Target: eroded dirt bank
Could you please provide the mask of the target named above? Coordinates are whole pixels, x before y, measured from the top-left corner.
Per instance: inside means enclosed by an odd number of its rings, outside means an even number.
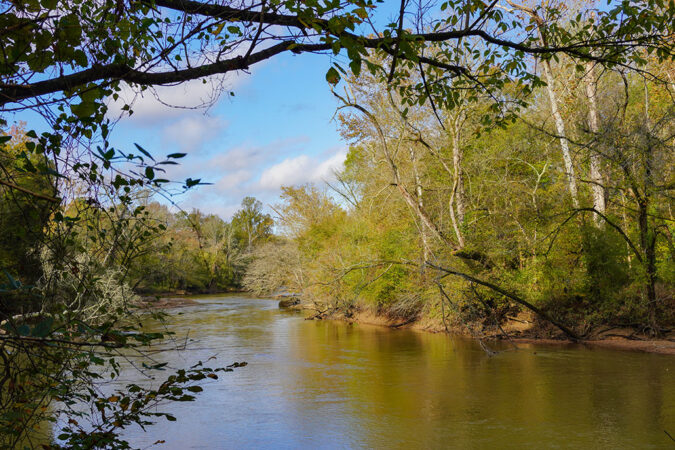
[[[425,318],[414,320],[393,318],[377,314],[371,311],[357,311],[347,316],[342,313],[334,313],[320,318],[326,319],[381,326],[397,329],[410,329],[427,332],[440,333],[445,332],[462,336],[490,340],[508,340],[516,344],[540,344],[569,345],[573,344],[629,351],[636,351],[669,355],[675,356],[675,333],[671,332],[656,338],[641,333],[637,330],[629,328],[615,328],[603,327],[584,333],[584,339],[576,343],[566,338],[558,331],[548,326],[537,323],[529,316],[522,314],[501,325],[501,329],[497,328],[479,333],[469,333],[465,327],[459,327],[448,324],[447,328],[441,321]],[[316,318],[314,315],[307,318]]]

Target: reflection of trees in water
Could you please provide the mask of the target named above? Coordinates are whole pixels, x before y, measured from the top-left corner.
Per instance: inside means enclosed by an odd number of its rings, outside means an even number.
[[[516,352],[507,344],[491,343],[492,349],[505,350],[490,358],[475,341],[443,335],[327,321],[303,321],[300,314],[280,311],[264,301],[232,298],[224,303],[189,307],[169,319],[167,325],[176,331],[177,342],[187,335],[195,339],[186,352],[161,354],[163,359],[184,365],[219,352],[219,358],[248,360],[248,368],[222,380],[194,404],[174,408],[192,434],[190,438],[177,436],[174,445],[231,436],[233,447],[273,442],[291,447],[306,447],[340,445],[356,447],[464,448],[481,447],[518,448],[556,442],[574,447],[627,447],[663,445],[663,431],[673,420],[674,387],[667,376],[675,367],[669,359],[656,355],[588,350],[581,347],[547,347],[522,345]],[[168,424],[155,437],[174,437]]]
[[[292,341],[303,343],[292,350],[294,356],[311,362],[296,369],[294,384],[312,392],[340,400],[340,414],[346,416],[359,433],[358,443],[367,447],[406,443],[410,445],[467,447],[503,443],[506,447],[555,441],[566,435],[571,444],[621,446],[630,443],[663,443],[659,426],[674,419],[664,399],[674,399],[675,388],[668,389],[667,372],[658,358],[641,355],[558,348],[524,348],[490,357],[474,341],[431,334],[330,322],[306,323],[297,328],[298,337]],[[631,382],[643,378],[646,369],[650,383]],[[321,405],[303,403],[297,406],[320,409]]]

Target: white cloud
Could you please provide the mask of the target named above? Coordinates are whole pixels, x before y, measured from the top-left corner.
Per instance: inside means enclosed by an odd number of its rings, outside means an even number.
[[[296,185],[304,182],[309,181],[307,176],[311,171],[312,161],[307,155],[302,155],[294,158],[288,158],[281,162],[265,170],[261,175],[259,184],[264,189],[277,189],[282,186],[287,185]]]
[[[226,220],[230,220],[234,213],[239,210],[241,198],[237,197],[233,198],[215,196],[209,190],[214,186],[205,186],[197,190],[189,193],[178,201],[178,206],[182,209],[188,211],[196,208],[208,214],[215,214]]]
[[[226,151],[211,150],[210,152],[192,152],[177,166],[173,166],[168,170],[172,176],[180,178],[188,176],[195,178],[200,177],[209,182],[215,182],[225,175],[245,170],[252,174],[249,181],[253,180],[255,174],[259,174],[271,161],[275,161],[280,152],[291,150],[295,151],[310,139],[305,136],[298,136],[292,138],[282,139],[263,145],[255,145],[243,144]],[[218,148],[221,143],[212,141],[211,147]]]
[[[251,172],[248,170],[238,170],[238,171],[231,173],[226,174],[214,183],[216,189],[220,192],[224,192],[239,191],[244,186],[251,180],[252,176]]]
[[[176,147],[182,151],[188,152],[198,150],[205,141],[215,136],[225,128],[227,124],[221,117],[210,117],[203,115],[185,117],[165,127],[163,131],[163,142],[167,145]]]
[[[225,153],[220,153],[214,156],[209,162],[210,167],[219,167],[226,168],[230,170],[235,170],[251,168],[261,164],[269,157],[270,147],[248,146],[239,146]]]
[[[198,208],[204,212],[217,214],[227,220],[240,208],[240,201],[244,196],[251,195],[262,201],[266,205],[277,202],[281,186],[304,184],[310,182],[320,184],[324,180],[331,180],[334,172],[342,167],[347,151],[343,148],[334,148],[318,156],[301,155],[287,158],[279,162],[280,154],[296,153],[305,150],[305,145],[309,140],[305,135],[292,138],[274,141],[262,146],[242,145],[232,148],[228,151],[190,154],[185,160],[185,165],[175,166],[168,166],[167,178],[182,180],[187,177],[200,178],[204,182],[213,183],[189,192],[178,201],[184,209]]]
[[[122,82],[118,101],[110,99],[108,116],[112,119],[123,118],[130,123],[140,126],[144,126],[156,124],[194,113],[194,110],[205,110],[214,105],[222,95],[226,95],[242,86],[251,76],[251,72],[243,71],[235,71],[223,74],[219,74],[169,85],[159,85],[142,90],[137,86],[131,86]],[[202,63],[207,63],[211,62],[220,55],[220,48],[216,51],[206,53]],[[243,55],[247,48],[237,48],[226,56],[232,58]],[[125,104],[129,104],[133,112],[131,116],[121,109]],[[255,65],[256,70],[260,69],[266,62]],[[163,70],[172,70],[165,66]]]
[[[160,123],[178,117],[196,109],[204,108],[214,102],[218,95],[217,84],[213,80],[205,79],[206,83],[201,80],[194,80],[173,86],[159,86],[142,91],[138,88],[123,84],[117,101],[111,101],[109,105],[109,116],[113,118],[125,117],[129,114],[121,109],[126,104],[130,104],[133,114],[125,120],[133,124],[144,126]]]
[[[347,153],[347,149],[341,149],[340,151],[331,157],[324,161],[320,163],[314,172],[314,177],[312,181],[330,180],[330,179],[334,178],[334,173],[342,169]]]
[[[262,172],[259,183],[259,187],[263,189],[272,190],[278,189],[282,186],[300,185],[310,182],[319,182],[323,180],[328,180],[332,178],[334,171],[339,170],[344,162],[347,153],[345,149],[341,149],[335,154],[324,160],[320,160],[316,158],[311,158],[305,155],[286,159],[280,163],[268,168]]]

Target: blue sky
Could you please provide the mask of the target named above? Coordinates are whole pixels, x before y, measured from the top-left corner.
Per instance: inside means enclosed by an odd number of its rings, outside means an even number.
[[[278,203],[281,186],[302,184],[310,182],[320,184],[341,168],[348,148],[340,137],[333,117],[338,103],[331,93],[325,75],[332,61],[330,55],[287,54],[277,56],[253,67],[249,73],[228,74],[217,80],[211,79],[205,84],[196,80],[176,86],[158,87],[153,93],[148,91],[139,96],[125,86],[122,97],[129,102],[135,96],[133,104],[134,115],[128,116],[119,109],[125,103],[111,104],[109,118],[118,119],[110,140],[114,148],[135,153],[134,143],[138,143],[158,159],[170,153],[182,152],[187,153],[180,166],[169,166],[165,178],[182,181],[190,177],[214,184],[199,187],[172,199],[180,208],[187,210],[194,208],[229,219],[239,207],[244,196],[253,195],[267,205]],[[38,114],[28,111],[9,116],[9,121],[26,121],[29,129],[44,130],[45,124]],[[383,3],[378,8],[378,18],[391,20],[396,17],[398,3]],[[213,92],[222,92],[217,101],[209,102]],[[196,107],[210,102],[210,107]]]
[[[185,85],[159,88],[156,93],[161,102],[149,91],[136,98],[132,117],[124,117],[116,124],[112,141],[117,148],[131,150],[136,142],[157,157],[180,151],[187,153],[180,166],[171,168],[167,178],[182,180],[188,177],[199,178],[214,185],[204,186],[174,199],[185,210],[196,208],[228,218],[237,210],[242,198],[247,195],[255,196],[267,205],[277,203],[281,185],[295,185],[311,182],[321,183],[323,179],[330,178],[334,169],[341,167],[347,148],[339,137],[333,117],[337,104],[324,77],[330,65],[330,57],[323,55],[297,55],[288,54],[272,59],[254,68],[250,74],[240,73],[226,76],[222,85],[204,84],[198,80]],[[214,89],[225,89],[218,101],[208,108],[187,109],[165,106],[162,102],[181,107],[192,107],[208,101]]]
[[[226,220],[238,209],[244,196],[253,195],[267,205],[279,203],[280,186],[304,184],[310,182],[321,184],[332,177],[334,170],[341,168],[347,152],[347,145],[340,138],[334,116],[338,103],[330,91],[325,75],[332,62],[330,55],[282,54],[253,67],[250,74],[239,73],[225,76],[225,90],[217,102],[208,109],[187,110],[166,107],[149,95],[136,102],[133,115],[120,121],[115,129],[113,143],[118,148],[132,149],[135,141],[156,156],[183,151],[188,154],[181,165],[167,173],[168,178],[180,180],[190,177],[213,183],[173,199],[183,210],[198,208],[204,212],[218,214]],[[158,95],[166,103],[183,106],[194,106],[207,98],[213,87],[198,80],[182,86],[159,88]],[[396,18],[400,2],[384,2],[377,7],[375,22],[388,23]]]
[[[137,153],[133,143],[138,143],[158,160],[168,154],[179,152],[188,153],[179,166],[169,166],[165,178],[182,181],[191,176],[214,184],[195,188],[170,200],[186,211],[195,208],[229,219],[239,207],[244,196],[251,195],[261,200],[269,212],[268,205],[278,203],[281,186],[312,182],[320,184],[342,166],[348,148],[338,134],[336,122],[332,120],[337,104],[324,77],[331,63],[330,55],[283,54],[253,67],[250,73],[227,74],[216,82],[210,78],[206,84],[196,80],[176,86],[158,87],[154,94],[147,91],[134,99],[132,116],[122,114],[119,108],[124,103],[110,104],[110,119],[118,119],[111,137],[111,144],[120,150]],[[8,115],[8,122],[27,122],[27,129],[44,130],[46,125],[41,116],[31,110]],[[215,92],[222,92],[217,101],[208,107],[193,108],[207,102]],[[127,88],[122,95],[128,101],[134,98],[134,93]]]

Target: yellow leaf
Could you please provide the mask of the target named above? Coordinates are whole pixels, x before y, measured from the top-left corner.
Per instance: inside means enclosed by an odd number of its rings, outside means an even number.
[[[216,35],[220,34],[223,29],[225,24],[224,23],[220,23],[212,32],[212,34]]]

